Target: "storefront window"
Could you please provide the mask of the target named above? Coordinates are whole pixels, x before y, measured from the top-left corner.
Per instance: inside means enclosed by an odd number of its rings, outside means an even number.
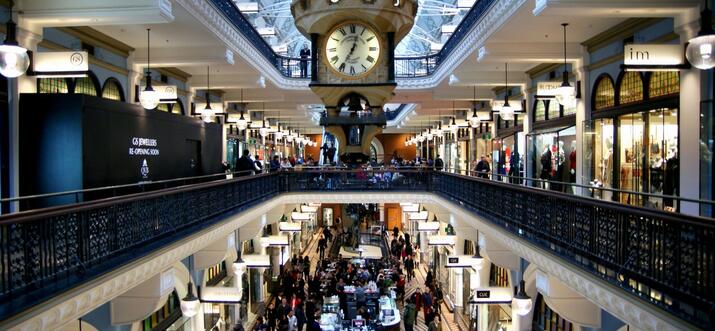
[[[75,79],[75,85],[74,94],[83,94],[93,96],[97,96],[97,90],[91,78],[89,77],[84,77]]]
[[[174,291],[169,296],[166,303],[160,308],[142,321],[142,331],[151,331],[157,329],[160,324],[165,325],[169,325],[180,318],[182,315],[179,306],[178,294]]]
[[[536,132],[529,135],[531,176],[548,181],[572,183],[575,182],[576,156],[576,133],[575,126],[555,128],[548,131]],[[539,187],[565,192],[571,192],[571,187],[558,183],[540,183]]]
[[[573,324],[560,316],[547,305],[541,294],[538,294],[535,302],[532,323],[532,330],[549,331],[573,331]]]
[[[69,91],[67,80],[63,78],[41,78],[37,80],[39,85],[38,90],[39,93],[68,93]]]
[[[489,287],[509,287],[509,269],[501,267],[492,263],[490,266],[490,270]]]
[[[594,109],[599,110],[609,108],[615,106],[615,90],[613,82],[610,76],[606,75],[599,77],[595,90],[594,95]]]
[[[649,97],[653,98],[675,94],[679,93],[680,82],[679,77],[679,72],[671,71],[657,71],[651,73],[649,83]]]
[[[590,186],[599,187],[612,188],[613,186],[614,142],[614,130],[613,119],[599,119],[585,123],[584,132],[584,163],[583,172]],[[610,200],[612,199],[612,191],[593,190],[594,197]]]
[[[701,121],[700,126],[700,186],[700,199],[709,200],[713,200],[713,182],[715,167],[713,167],[713,154],[715,151],[715,122],[713,114],[713,105],[711,100],[701,102],[700,117]],[[702,216],[713,217],[713,207],[709,205],[701,205],[701,210],[700,212]]]
[[[576,107],[564,107],[563,110],[563,114],[564,116],[571,115],[576,113]]]
[[[621,105],[626,104],[634,103],[643,101],[644,97],[644,92],[643,81],[640,73],[638,72],[628,71],[630,72],[622,72],[622,78],[621,83],[619,91],[619,101]]]

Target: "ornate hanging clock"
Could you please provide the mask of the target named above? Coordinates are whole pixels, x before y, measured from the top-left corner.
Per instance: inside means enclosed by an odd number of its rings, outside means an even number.
[[[358,78],[366,76],[375,68],[381,57],[381,40],[377,33],[370,27],[366,24],[357,22],[347,22],[337,26],[329,33],[325,43],[325,59],[329,68],[335,71],[335,73],[346,78]]]

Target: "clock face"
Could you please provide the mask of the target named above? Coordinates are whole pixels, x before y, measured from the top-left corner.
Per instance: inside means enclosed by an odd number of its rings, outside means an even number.
[[[380,53],[380,41],[374,31],[365,25],[358,23],[348,23],[337,27],[333,31],[328,37],[325,51],[327,63],[337,72],[348,77],[357,77],[365,75],[377,64]]]

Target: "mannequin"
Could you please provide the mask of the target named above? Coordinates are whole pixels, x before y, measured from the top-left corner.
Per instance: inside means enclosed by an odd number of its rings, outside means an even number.
[[[665,164],[665,171],[663,185],[663,195],[672,195],[679,196],[679,161],[677,152],[675,146],[668,151],[667,160]],[[664,204],[667,210],[673,211],[673,199],[668,199],[664,199]]]
[[[569,182],[574,183],[576,182],[576,161],[577,159],[576,142],[575,140],[571,142],[571,151],[569,155]]]
[[[549,180],[551,179],[552,163],[552,155],[551,150],[548,144],[544,144],[544,148],[540,158],[541,168],[539,179]],[[545,185],[544,188],[548,188]]]

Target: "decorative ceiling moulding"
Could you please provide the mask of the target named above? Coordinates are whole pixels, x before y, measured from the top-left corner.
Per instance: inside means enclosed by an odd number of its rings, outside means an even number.
[[[233,53],[238,55],[251,66],[260,74],[266,77],[272,84],[281,89],[292,90],[308,90],[309,79],[292,79],[284,77],[273,64],[260,53],[253,44],[210,3],[210,1],[202,0],[176,0],[176,3],[183,7],[203,25],[210,31],[214,33]]]
[[[22,21],[33,30],[49,27],[80,26],[90,25],[94,26],[105,25],[138,25],[168,23],[174,21],[171,0],[134,0],[130,2],[113,0],[77,1],[55,1],[27,0],[17,2],[15,10],[22,12]]]

